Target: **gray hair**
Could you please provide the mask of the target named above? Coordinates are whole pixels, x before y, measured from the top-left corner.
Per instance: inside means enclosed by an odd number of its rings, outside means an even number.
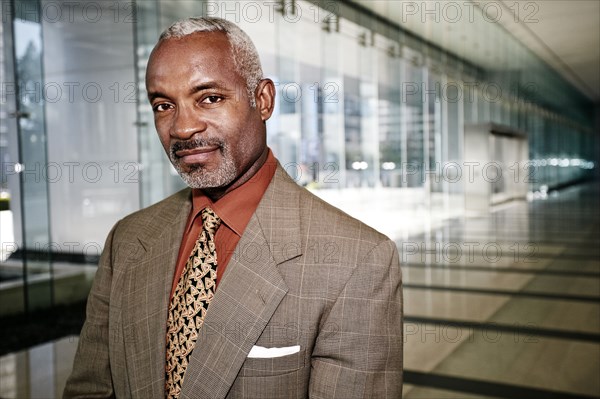
[[[254,93],[259,83],[263,77],[263,73],[258,53],[250,37],[241,29],[235,24],[222,18],[206,17],[192,17],[177,21],[161,33],[158,41],[174,38],[180,38],[198,32],[214,32],[216,31],[225,33],[230,44],[234,65],[237,72],[243,77],[246,82],[246,87],[251,106],[255,108],[256,104]]]

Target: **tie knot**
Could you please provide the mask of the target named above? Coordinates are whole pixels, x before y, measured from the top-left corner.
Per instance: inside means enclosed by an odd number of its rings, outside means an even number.
[[[211,234],[214,235],[219,226],[220,226],[221,220],[216,214],[209,206],[203,209],[201,214],[203,222],[203,228]]]

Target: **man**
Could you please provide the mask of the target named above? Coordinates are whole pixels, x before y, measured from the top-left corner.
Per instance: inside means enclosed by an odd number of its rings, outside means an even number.
[[[297,185],[282,169],[266,145],[266,122],[273,112],[275,93],[273,81],[264,79],[256,50],[247,35],[232,23],[217,18],[193,18],[175,23],[162,34],[148,61],[146,84],[159,137],[171,161],[190,188],[118,221],[108,236],[87,306],[87,317],[80,338],[72,374],[67,383],[64,397],[171,398],[395,398],[401,397],[402,373],[402,309],[401,280],[397,249],[388,238],[324,202]]]

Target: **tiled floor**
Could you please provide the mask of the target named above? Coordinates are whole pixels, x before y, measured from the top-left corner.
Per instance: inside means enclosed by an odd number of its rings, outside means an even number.
[[[405,286],[405,398],[600,398],[600,224],[599,207],[600,191],[597,185],[585,185],[567,189],[543,201],[513,203],[485,216],[449,219],[441,226],[398,242],[401,254]],[[59,396],[70,369],[78,338],[68,337],[63,339],[0,358],[0,398],[49,398]]]

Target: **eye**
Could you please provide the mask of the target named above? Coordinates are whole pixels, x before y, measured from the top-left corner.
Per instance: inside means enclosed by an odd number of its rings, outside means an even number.
[[[205,97],[201,102],[205,104],[214,104],[219,102],[223,100],[224,99],[220,96],[216,95],[212,95]]]
[[[172,105],[168,103],[158,103],[152,107],[154,112],[162,112],[167,111],[167,110],[172,108]]]

